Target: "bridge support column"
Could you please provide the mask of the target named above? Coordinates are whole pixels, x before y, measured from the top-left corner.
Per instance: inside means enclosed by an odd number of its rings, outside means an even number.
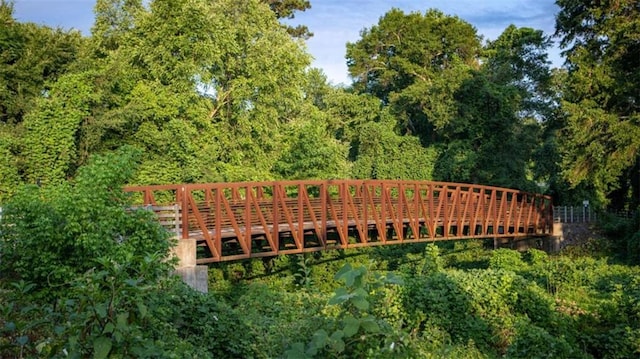
[[[564,235],[565,229],[563,223],[555,222],[553,224],[553,229],[552,236],[549,237],[549,252],[558,252],[562,248],[562,244],[565,240]]]
[[[208,266],[196,265],[196,243],[195,239],[188,238],[190,239],[178,239],[177,244],[174,248],[174,253],[179,260],[175,273],[181,277],[185,283],[194,289],[201,292],[206,293],[208,292]]]

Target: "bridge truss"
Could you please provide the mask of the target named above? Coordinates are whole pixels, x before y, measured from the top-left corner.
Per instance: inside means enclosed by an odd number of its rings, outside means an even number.
[[[386,180],[310,180],[306,181],[285,181],[137,186],[124,188],[132,195],[134,203],[153,207],[161,217],[167,217],[165,205],[174,205],[177,224],[174,228],[178,237],[195,239],[200,248],[197,260],[199,264],[249,258],[378,245],[475,238],[551,236],[553,223],[552,201],[550,197],[516,190],[486,186],[443,182]]]

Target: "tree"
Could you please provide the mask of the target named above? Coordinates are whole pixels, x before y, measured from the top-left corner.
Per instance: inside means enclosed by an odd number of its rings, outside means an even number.
[[[526,27],[520,28],[510,24],[495,41],[489,41],[484,52],[485,61],[483,68],[493,82],[505,86],[512,86],[517,92],[521,100],[519,116],[534,118],[542,123],[551,119],[554,108],[554,104],[557,100],[551,88],[551,76],[550,63],[547,52],[552,44],[550,37],[545,35],[542,31]]]
[[[0,66],[0,122],[15,124],[21,123],[26,112],[32,107],[35,100],[48,90],[50,83],[66,72],[77,56],[83,43],[80,33],[76,31],[67,32],[33,24],[16,22],[13,16],[13,3],[2,0],[0,4]]]
[[[439,179],[461,182],[468,182],[530,190],[535,190],[531,183],[532,179],[527,172],[533,151],[537,147],[539,125],[534,119],[517,117],[522,107],[521,99],[512,87],[494,83],[482,69],[470,79],[464,82],[456,94],[458,105],[458,116],[445,128],[442,154],[438,161],[436,175]]]
[[[448,16],[434,10],[407,15],[394,8],[381,18],[376,26],[362,31],[362,38],[355,43],[347,45],[348,66],[356,91],[375,96],[396,123],[384,121],[357,128],[362,132],[366,128],[373,141],[361,138],[358,149],[365,143],[372,149],[379,145],[383,148],[369,153],[386,153],[382,166],[394,163],[391,158],[409,153],[426,165],[423,175],[441,180],[479,183],[536,190],[533,166],[535,153],[541,141],[542,125],[552,116],[557,100],[550,88],[550,70],[546,51],[550,44],[550,39],[538,30],[509,26],[500,37],[483,48],[473,26],[456,17]],[[392,171],[397,176],[405,176],[401,168],[413,168],[408,160]],[[406,146],[400,154],[386,147],[385,143]],[[410,140],[413,135],[419,139],[417,143]],[[356,163],[354,170],[361,167]]]
[[[95,22],[92,28],[92,38],[98,56],[104,56],[110,51],[116,50],[121,44],[128,33],[135,26],[136,16],[143,11],[142,0],[97,0],[94,8],[95,18]]]
[[[556,35],[561,38],[561,45],[567,58],[568,78],[562,105],[568,123],[563,133],[564,175],[574,186],[585,182],[595,189],[599,200],[607,202],[614,208],[635,208],[640,202],[640,125],[638,85],[640,81],[640,39],[638,29],[640,25],[640,9],[636,0],[608,2],[577,0],[559,0],[560,11],[556,17]]]
[[[540,143],[544,124],[551,118],[556,102],[550,87],[551,76],[546,51],[550,44],[549,40],[541,31],[528,28],[517,28],[511,24],[495,41],[489,41],[483,52],[484,58],[480,68],[472,72],[473,76],[463,81],[455,95],[458,108],[457,116],[446,125],[441,132],[444,148],[438,164],[437,176],[446,180],[478,183],[532,190],[539,190],[534,184],[534,174],[532,167],[534,156]],[[547,173],[538,173],[539,178],[548,179]]]
[[[399,118],[403,133],[410,133],[420,137],[423,144],[428,145],[436,140],[438,131],[455,116],[455,101],[452,96],[462,81],[469,76],[469,71],[478,66],[478,57],[481,46],[475,28],[466,22],[456,17],[448,16],[436,10],[429,10],[423,15],[416,12],[407,15],[397,9],[393,9],[379,19],[378,24],[361,32],[361,39],[355,43],[347,43],[347,62],[350,74],[354,80],[354,87],[357,91],[374,95],[393,109],[394,114]]]
[[[380,122],[367,122],[358,128],[356,146],[357,153],[354,161],[352,174],[355,178],[366,179],[394,179],[417,180],[434,180],[434,167],[438,153],[434,147],[424,148],[416,136],[405,136],[397,134],[394,130],[395,124],[392,116],[384,116]]]
[[[279,157],[283,140],[281,136],[287,125],[308,114],[305,109],[304,86],[306,79],[305,69],[310,63],[309,55],[304,52],[301,42],[293,40],[278,24],[265,5],[255,1],[239,3],[227,0],[216,2],[210,11],[216,16],[215,26],[223,31],[228,41],[220,43],[221,48],[219,61],[208,67],[210,71],[209,82],[205,83],[213,97],[210,117],[216,131],[214,139],[223,149],[216,160],[221,163],[217,166],[218,180],[234,181],[239,180],[263,180],[269,178],[275,158]]]
[[[312,7],[308,0],[261,0],[265,3],[268,4],[270,8],[274,13],[278,19],[294,19],[294,12],[299,11],[304,11]],[[286,30],[292,37],[304,39],[308,39],[313,36],[313,33],[309,31],[308,27],[304,25],[299,25],[295,27],[285,26]]]
[[[60,182],[73,177],[78,166],[78,157],[77,140],[81,125],[84,119],[89,116],[91,109],[95,104],[96,97],[92,89],[89,79],[81,74],[67,74],[54,84],[48,97],[40,98],[36,104],[36,108],[29,113],[24,122],[25,132],[21,142],[24,165],[24,179],[30,183],[53,183]]]
[[[288,144],[274,165],[274,170],[281,178],[290,179],[335,179],[348,177],[347,155],[348,149],[344,144],[333,138],[326,128],[326,120],[321,112],[316,111],[316,118],[295,123],[287,128],[288,133],[284,134],[283,139]]]
[[[18,143],[16,134],[14,132],[14,126],[4,124],[0,124],[0,204],[11,197],[21,182],[21,177],[19,172],[18,155],[20,147]]]
[[[278,23],[268,6],[256,0],[240,4],[234,1],[178,1],[156,0],[143,7],[138,1],[101,0],[96,4],[97,19],[88,48],[76,62],[72,73],[60,78],[51,88],[46,97],[40,100],[28,116],[23,153],[25,179],[29,181],[55,181],[74,177],[76,169],[84,165],[91,154],[113,150],[126,143],[144,151],[134,182],[144,184],[159,183],[256,179],[265,180],[273,177],[272,168],[285,145],[282,138],[290,124],[314,111],[306,105],[303,89],[306,78],[304,70],[310,61],[300,41],[292,39]]]

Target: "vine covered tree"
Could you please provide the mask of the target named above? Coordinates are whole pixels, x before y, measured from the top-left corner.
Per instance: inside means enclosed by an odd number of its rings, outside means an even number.
[[[548,181],[550,177],[543,169],[534,165],[546,122],[552,118],[557,100],[550,86],[551,78],[547,50],[551,42],[541,31],[527,28],[508,27],[499,38],[483,47],[474,27],[459,18],[446,15],[436,10],[430,10],[423,14],[417,12],[406,14],[396,8],[382,16],[377,25],[362,31],[362,39],[347,45],[347,58],[350,74],[354,80],[353,89],[359,93],[375,96],[388,114],[394,118],[389,126],[373,131],[386,133],[376,143],[381,144],[392,138],[388,134],[417,137],[424,151],[413,151],[422,159],[431,159],[420,163],[435,179],[488,184],[537,190],[536,181]],[[405,139],[401,143],[414,143]],[[414,167],[407,163],[404,167]],[[359,127],[363,131],[368,127]]]
[[[540,158],[535,158],[545,124],[553,117],[554,101],[553,93],[550,89],[551,74],[546,52],[551,42],[541,31],[528,28],[518,28],[511,25],[494,41],[490,41],[484,48],[482,66],[472,72],[472,76],[461,84],[455,95],[458,106],[457,116],[442,130],[444,150],[438,164],[438,175],[445,179],[455,181],[466,181],[532,190],[540,190],[534,185],[534,181],[548,181],[548,174],[541,171],[534,171],[534,163]]]
[[[560,10],[556,17],[556,33],[560,38],[567,60],[568,76],[562,105],[567,124],[564,135],[564,159],[563,164],[565,177],[574,185],[585,184],[593,188],[601,201],[608,202],[614,209],[635,208],[640,202],[640,128],[640,50],[640,7],[637,0],[607,1],[557,0]]]

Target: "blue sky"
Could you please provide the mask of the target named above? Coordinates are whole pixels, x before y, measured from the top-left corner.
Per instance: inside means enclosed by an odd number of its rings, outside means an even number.
[[[509,25],[539,29],[550,35],[554,32],[555,14],[558,10],[554,0],[385,0],[311,0],[312,8],[303,13],[298,13],[292,24],[306,24],[315,35],[307,42],[308,49],[315,59],[312,66],[322,68],[327,76],[334,84],[349,83],[345,57],[346,43],[358,41],[361,30],[375,25],[383,14],[394,6],[408,13],[414,11],[422,12],[431,8],[438,9],[446,14],[455,15],[474,25],[485,40],[494,40]],[[18,20],[45,24],[52,27],[75,28],[88,35],[93,22],[93,0],[15,0],[15,16]],[[556,67],[562,64],[558,49],[552,49],[549,58]]]

